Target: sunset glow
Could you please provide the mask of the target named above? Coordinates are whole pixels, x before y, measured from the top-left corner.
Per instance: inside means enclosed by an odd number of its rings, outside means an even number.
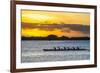
[[[39,36],[44,37],[50,35],[55,35],[59,37],[63,36],[72,37],[78,37],[89,36],[89,32],[90,18],[90,14],[88,13],[83,13],[67,12],[61,12],[45,11],[38,11],[26,10],[22,10],[21,14],[22,32],[21,31],[22,35],[22,36],[26,37]]]

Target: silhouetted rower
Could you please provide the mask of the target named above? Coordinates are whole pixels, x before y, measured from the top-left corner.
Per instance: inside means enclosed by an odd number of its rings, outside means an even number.
[[[66,50],[66,47],[64,47],[64,50]]]
[[[69,46],[68,48],[67,46],[67,50],[70,50]]]
[[[54,48],[55,51],[56,49],[56,47],[52,47]]]
[[[77,48],[73,47],[71,48],[74,50]]]
[[[60,50],[62,48],[58,47],[56,47]]]
[[[79,46],[78,48],[77,46],[77,50],[80,50]]]

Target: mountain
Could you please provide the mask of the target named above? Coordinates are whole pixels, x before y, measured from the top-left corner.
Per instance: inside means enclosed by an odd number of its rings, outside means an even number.
[[[89,40],[91,38],[89,37],[72,37],[70,38],[65,36],[59,37],[58,37],[55,35],[49,35],[46,37],[21,37],[22,40]]]

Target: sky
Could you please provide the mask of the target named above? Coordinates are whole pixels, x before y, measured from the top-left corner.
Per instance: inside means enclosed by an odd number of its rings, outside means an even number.
[[[28,10],[21,10],[21,30],[22,30],[21,32],[22,36],[27,37],[47,37],[49,35],[55,35],[59,37],[63,36],[70,37],[86,37],[88,36],[89,38],[90,32],[90,14],[88,13],[76,12],[78,13],[74,12],[66,12],[62,11],[64,12],[58,11],[44,11]]]

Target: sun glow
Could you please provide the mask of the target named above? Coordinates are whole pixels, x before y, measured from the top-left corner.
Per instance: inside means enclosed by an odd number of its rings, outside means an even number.
[[[63,24],[62,26],[69,25],[73,24],[74,25],[80,24],[79,26],[80,28],[80,25],[82,25],[89,26],[90,22],[90,17],[89,13],[82,13],[66,12],[58,12],[46,11],[42,11],[22,10],[21,15],[21,21],[22,25],[25,25],[26,23],[26,27],[27,26],[31,25],[29,29],[29,27],[25,28],[22,26],[22,36],[29,37],[35,36],[39,36],[44,37],[52,34],[58,36],[58,37],[63,36],[74,37],[81,36],[85,36],[90,34],[86,34],[80,31],[75,31],[71,29],[72,27],[71,25],[70,28],[68,27],[66,27],[67,30],[67,28],[71,31],[70,32],[66,31],[62,31],[66,28],[65,27],[61,29],[60,28],[56,28],[60,25]],[[42,26],[45,25],[45,27]],[[55,27],[56,24],[57,27]],[[34,26],[37,25],[39,26]],[[52,29],[54,30],[49,30]]]

